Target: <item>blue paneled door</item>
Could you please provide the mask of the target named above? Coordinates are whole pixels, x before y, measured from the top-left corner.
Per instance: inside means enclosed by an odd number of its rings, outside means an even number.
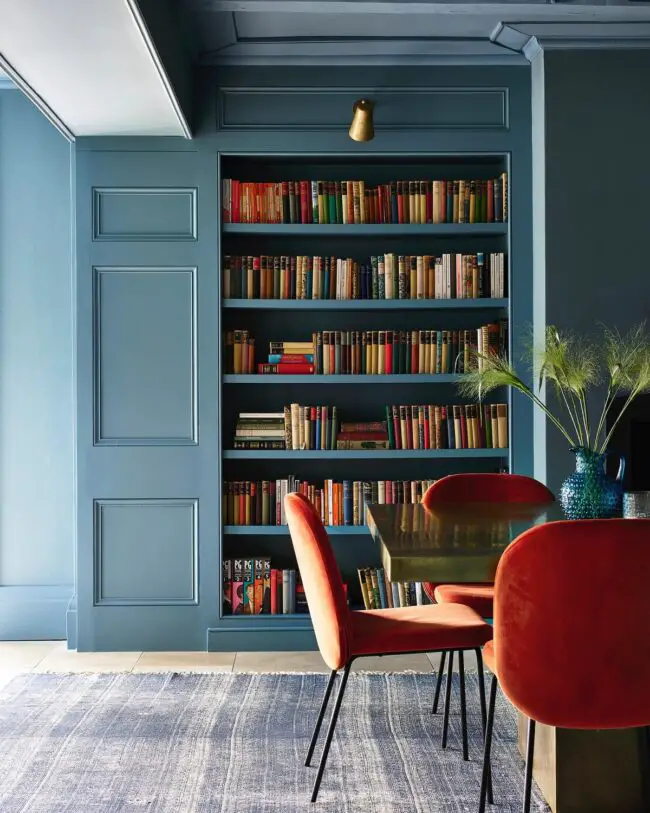
[[[217,562],[218,515],[217,360],[218,314],[217,241],[216,206],[216,158],[190,149],[163,151],[152,141],[146,152],[79,149],[77,153],[77,435],[78,493],[77,638],[79,650],[206,649],[206,631],[217,616],[218,567]]]

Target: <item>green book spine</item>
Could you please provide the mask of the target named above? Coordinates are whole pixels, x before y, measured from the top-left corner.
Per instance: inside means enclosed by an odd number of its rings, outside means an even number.
[[[389,449],[396,449],[395,444],[394,431],[391,410],[387,404],[385,407],[386,420],[389,439]]]
[[[315,225],[319,223],[318,200],[318,192],[317,181],[311,181],[311,187],[312,209],[312,221]]]
[[[377,256],[371,256],[372,278],[371,282],[372,288],[372,299],[379,299],[378,265],[378,260]]]
[[[337,224],[337,212],[336,197],[335,182],[330,182],[328,185],[329,211],[329,223],[333,224]]]

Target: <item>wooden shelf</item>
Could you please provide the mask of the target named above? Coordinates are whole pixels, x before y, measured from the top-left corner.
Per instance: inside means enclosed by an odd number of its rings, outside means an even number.
[[[242,535],[289,536],[289,530],[287,525],[281,525],[277,526],[269,525],[227,525],[222,527],[224,535]],[[369,535],[369,528],[365,525],[359,526],[325,526],[329,535]]]
[[[394,450],[388,449],[366,450],[310,450],[296,451],[283,449],[279,450],[251,450],[247,449],[235,450],[223,450],[223,459],[254,459],[306,460],[313,459],[346,460],[357,459],[367,460],[374,459],[460,459],[483,458],[507,458],[509,453],[509,449],[493,449],[449,449],[427,450]]]
[[[299,310],[331,310],[342,311],[391,310],[494,310],[507,308],[509,300],[505,298],[455,299],[426,299],[346,300],[246,299],[230,298],[223,300],[222,305],[224,309]]]
[[[440,237],[465,235],[474,236],[506,235],[508,231],[508,223],[440,224],[266,224],[229,223],[221,225],[224,234],[256,234],[261,235],[325,237],[384,236],[421,236]]]
[[[309,374],[305,375],[275,374],[255,374],[239,375],[227,374],[222,377],[223,384],[271,385],[295,383],[306,384],[391,384],[450,384],[457,383],[463,379],[463,374],[439,374],[435,375],[413,374],[359,375],[321,375]]]

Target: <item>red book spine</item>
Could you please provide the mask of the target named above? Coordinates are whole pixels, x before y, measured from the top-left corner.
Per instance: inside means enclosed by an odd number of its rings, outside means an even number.
[[[426,190],[426,223],[433,223],[433,204],[432,183],[427,183]]]
[[[383,186],[379,184],[377,191],[377,196],[376,200],[377,204],[377,211],[375,214],[375,218],[374,222],[379,223],[384,223],[384,202],[385,190]]]
[[[387,331],[386,337],[385,352],[385,368],[386,374],[393,374],[393,340],[392,331]]]
[[[260,363],[258,366],[258,374],[314,374],[314,365],[303,363],[292,363],[268,364]]]
[[[392,481],[388,480],[389,481],[385,481],[385,496],[386,504],[393,504],[393,485]]]
[[[413,441],[412,443],[413,435],[413,428],[412,411],[410,406],[406,406],[406,430],[407,450],[413,450]]]
[[[431,449],[430,441],[429,418],[429,407],[425,405],[424,422],[424,449]]]
[[[310,222],[310,215],[312,211],[311,198],[311,192],[308,188],[308,181],[300,181],[300,195],[301,217],[301,223],[306,224]]]
[[[372,432],[365,431],[357,432],[351,431],[353,432],[340,432],[336,435],[338,440],[388,440],[388,433],[384,431]]]
[[[272,568],[270,576],[270,588],[271,592],[270,601],[271,614],[278,614],[277,597],[277,579],[278,571]]]
[[[303,355],[281,355],[279,363],[288,364],[310,364],[312,363],[307,356]]]
[[[440,184],[440,190],[439,203],[440,211],[439,222],[443,223],[447,222],[447,182],[443,180]]]

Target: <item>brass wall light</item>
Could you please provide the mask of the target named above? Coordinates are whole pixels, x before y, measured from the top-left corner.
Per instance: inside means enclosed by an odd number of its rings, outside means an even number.
[[[353,119],[349,131],[349,135],[351,139],[362,142],[374,139],[374,129],[373,116],[374,102],[366,99],[360,99],[355,102],[353,106]]]

